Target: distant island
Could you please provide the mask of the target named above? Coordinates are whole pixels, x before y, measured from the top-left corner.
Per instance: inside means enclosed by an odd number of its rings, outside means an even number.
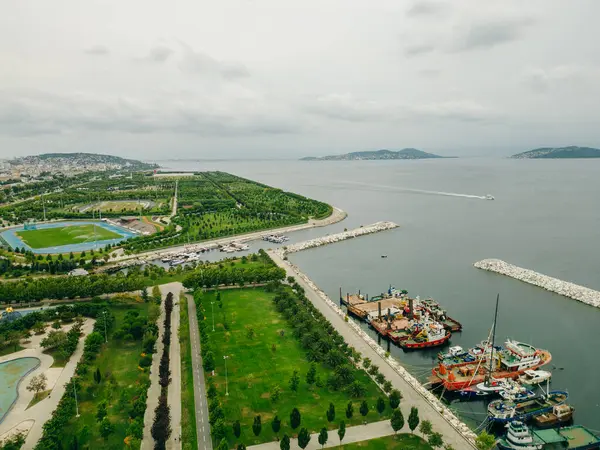
[[[600,149],[587,147],[571,146],[566,147],[548,148],[539,148],[516,154],[510,157],[514,159],[558,159],[581,158],[600,158]]]
[[[353,152],[340,155],[333,155],[321,157],[306,157],[300,159],[303,161],[337,161],[342,160],[346,161],[353,160],[406,160],[423,159],[444,158],[441,156],[429,153],[413,148],[406,148],[398,151],[384,149],[375,151],[365,151]]]

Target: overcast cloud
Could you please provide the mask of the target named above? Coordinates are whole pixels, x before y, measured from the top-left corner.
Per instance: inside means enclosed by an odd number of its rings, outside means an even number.
[[[474,0],[433,1],[369,0],[286,0],[155,1],[55,0],[51,2],[7,0],[0,18],[0,157],[56,151],[98,151],[147,159],[174,158],[295,157],[371,149],[412,147],[447,155],[505,155],[539,146],[584,145],[600,147],[597,119],[600,115],[600,34],[595,23],[600,11],[600,2],[593,0],[554,1],[548,0],[485,2]]]

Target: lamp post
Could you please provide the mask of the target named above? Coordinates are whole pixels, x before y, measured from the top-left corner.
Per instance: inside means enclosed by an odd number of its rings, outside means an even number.
[[[227,359],[229,359],[229,357],[228,355],[224,355],[223,357],[225,361],[225,365],[226,379],[226,396],[230,395],[229,394],[228,389],[228,380],[227,363]]]
[[[106,311],[103,311],[104,323],[105,339],[105,343],[107,343],[107,333],[106,316]]]
[[[73,382],[73,386],[75,402],[76,410],[76,416],[77,418],[81,416],[80,415],[78,409],[78,404],[76,388],[76,377],[74,377]]]
[[[212,316],[213,330],[212,328],[213,333],[215,331],[214,318],[214,301],[211,301]]]

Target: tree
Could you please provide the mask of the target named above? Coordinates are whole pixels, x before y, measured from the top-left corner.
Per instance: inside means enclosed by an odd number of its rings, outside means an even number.
[[[330,422],[333,422],[335,418],[335,405],[334,407],[333,403],[330,403],[329,407],[326,413],[327,420]]]
[[[284,434],[284,435],[280,442],[280,450],[290,450],[290,439],[288,435],[286,434]]]
[[[418,412],[418,408],[413,406],[411,409],[408,420],[408,424],[411,431],[412,434],[419,424],[420,421]]]
[[[301,423],[301,415],[298,409],[297,408],[293,408],[292,412],[290,414],[290,426],[295,430]]]
[[[246,450],[246,448],[245,444],[241,443],[239,443],[236,448],[236,450]]]
[[[362,383],[357,380],[353,382],[347,387],[347,391],[349,395],[353,398],[358,398],[363,397],[366,393],[366,388]]]
[[[205,371],[209,372],[215,369],[215,363],[214,356],[213,352],[209,350],[203,355],[203,367]]]
[[[261,421],[261,417],[262,416],[258,415],[256,416],[255,416],[253,425],[252,426],[253,433],[257,436],[261,433],[262,425]]]
[[[274,433],[278,436],[281,426],[281,421],[276,414],[271,424],[272,429]]]
[[[52,323],[52,328],[56,329],[54,330],[59,330],[61,327],[61,325],[59,321],[57,320]]]
[[[256,333],[254,329],[255,328],[249,327],[248,326],[246,336],[248,340],[253,340],[256,334]]]
[[[306,381],[309,386],[311,386],[315,383],[316,379],[316,364],[312,363],[309,370],[306,375]]]
[[[108,417],[104,417],[101,422],[99,430],[102,437],[106,440],[107,440],[108,436],[113,433],[114,429],[114,428],[113,424],[109,421]]]
[[[369,409],[368,405],[366,401],[362,401],[361,405],[359,410],[362,416],[364,417],[368,414],[369,410]]]
[[[62,331],[50,331],[47,336],[40,342],[40,346],[47,350],[59,347],[63,345],[67,342],[67,334]]]
[[[443,439],[441,433],[437,432],[433,432],[429,437],[428,442],[433,448],[441,447],[443,444]]]
[[[432,425],[430,421],[426,420],[422,421],[424,422],[421,422],[419,429],[423,435],[429,436],[433,431],[432,430]]]
[[[152,296],[155,301],[155,302],[160,303],[162,298],[161,291],[160,293],[160,289],[158,286],[154,286],[152,290]]]
[[[495,440],[494,436],[489,434],[485,431],[484,431],[480,433],[476,439],[475,444],[478,450],[488,450],[492,449],[495,444]]]
[[[390,408],[395,409],[400,405],[400,401],[402,397],[401,393],[397,390],[393,390],[390,394],[389,399]]]
[[[46,324],[40,321],[38,321],[33,325],[32,329],[35,333],[35,334],[39,335],[44,333],[46,326]]]
[[[233,424],[233,431],[236,438],[239,438],[241,434],[241,426],[239,420],[236,420]]]
[[[310,442],[311,438],[310,434],[307,429],[303,427],[300,431],[298,435],[298,444],[300,448],[305,449],[309,442]]]
[[[143,288],[145,289],[142,289],[142,295],[141,293],[142,298],[145,303],[148,303],[150,299],[150,296],[148,292],[147,288]],[[105,255],[105,259],[107,256],[109,255]]]
[[[349,402],[346,409],[345,414],[347,418],[347,419],[351,419],[353,415],[353,411],[354,411],[352,402]]]
[[[300,380],[297,370],[294,370],[293,374],[289,382],[289,386],[292,391],[297,392]]]
[[[394,409],[391,419],[391,425],[395,433],[404,427],[404,418],[402,413],[400,409]]]
[[[272,402],[276,402],[280,397],[282,391],[280,387],[277,385],[275,385],[271,390],[270,394],[270,398]]]
[[[102,378],[101,373],[99,368],[98,367],[94,373],[94,381],[98,384],[100,383]]]
[[[344,421],[342,420],[339,425],[338,432],[337,431],[340,442],[340,446],[345,435],[346,430],[346,426]]]
[[[155,441],[155,448],[164,449],[167,441],[171,433],[171,423],[170,408],[168,404],[166,395],[161,395],[159,398],[158,404],[155,410],[155,415],[151,430],[151,435]],[[224,427],[221,420],[221,426],[223,434],[220,438],[224,437]],[[216,425],[211,428],[214,435]]]
[[[326,428],[324,426],[320,431],[319,435],[318,436],[318,440],[319,444],[323,447],[327,442],[328,438],[328,432]]]
[[[215,441],[219,441],[225,437],[226,433],[224,420],[222,418],[218,418],[211,427],[211,433],[215,440]]]
[[[226,438],[222,438],[217,448],[217,450],[229,450],[229,446]]]
[[[376,408],[379,414],[382,415],[385,410],[386,405],[385,401],[383,397],[379,397],[376,404]]]
[[[32,377],[26,389],[30,391],[34,392],[34,399],[41,392],[45,391],[47,386],[47,377],[43,372],[42,374]]]
[[[100,422],[107,416],[107,403],[105,399],[98,404],[98,406],[96,414],[96,419],[99,423]]]
[[[365,358],[363,361],[363,366],[366,370],[367,369],[370,367],[371,363],[371,359],[369,358]]]

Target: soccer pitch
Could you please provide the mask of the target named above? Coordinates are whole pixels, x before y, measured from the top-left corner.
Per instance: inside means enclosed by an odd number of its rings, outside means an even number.
[[[49,228],[45,228],[33,230],[25,230],[16,232],[17,236],[32,249],[51,247],[55,247],[72,244],[78,244],[88,242],[117,239],[122,238],[122,235],[107,229],[101,226],[89,224]]]

